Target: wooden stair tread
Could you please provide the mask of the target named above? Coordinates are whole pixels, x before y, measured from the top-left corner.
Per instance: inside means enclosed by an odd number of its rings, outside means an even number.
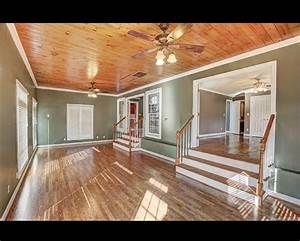
[[[242,161],[255,164],[259,164],[259,159],[257,159],[246,157],[242,155],[228,153],[218,152],[214,152],[201,149],[198,148],[200,147],[195,147],[190,149],[192,150],[209,154],[213,155],[220,156],[227,158],[233,159],[238,161]]]
[[[244,170],[239,168],[226,165],[215,162],[200,158],[188,155],[183,157],[189,159],[199,162],[216,167],[230,171],[238,173],[245,173],[245,175],[248,175],[253,178],[258,179],[258,173],[255,173],[250,171]]]
[[[246,185],[236,181],[228,179],[229,178],[224,177],[208,172],[204,171],[194,167],[184,164],[179,164],[178,166],[182,168],[200,175],[214,180],[225,184],[226,185],[230,186],[248,193],[251,194],[255,195],[255,193],[256,187]]]

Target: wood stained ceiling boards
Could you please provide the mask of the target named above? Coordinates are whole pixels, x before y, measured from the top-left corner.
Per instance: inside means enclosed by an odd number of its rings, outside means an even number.
[[[155,47],[154,43],[133,37],[126,33],[130,30],[135,30],[155,36],[161,32],[157,24],[144,23],[140,24],[133,23],[123,24],[54,24],[21,23],[15,26],[32,69],[39,86],[80,90],[87,91],[91,80],[95,80],[97,88],[102,92],[117,94],[168,77],[220,60],[299,35],[300,24],[277,23],[263,24],[238,24],[207,24],[195,23],[190,30],[177,40],[177,43],[199,44],[205,46],[204,51],[200,54],[182,50],[174,50],[177,58],[177,63],[160,66],[155,65],[156,51],[142,58],[134,59],[130,57],[145,49]],[[139,79],[131,75],[140,71],[147,74]],[[170,24],[170,31],[175,28],[178,24]]]

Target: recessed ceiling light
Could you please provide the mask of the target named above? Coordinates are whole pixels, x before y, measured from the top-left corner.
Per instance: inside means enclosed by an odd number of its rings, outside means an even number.
[[[66,31],[65,34],[68,35],[70,34],[70,31]]]

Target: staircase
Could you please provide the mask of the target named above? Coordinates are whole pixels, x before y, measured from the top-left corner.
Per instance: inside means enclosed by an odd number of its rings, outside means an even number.
[[[129,152],[132,151],[138,151],[140,147],[141,139],[140,137],[136,137],[132,136],[130,142],[130,137],[129,133],[119,133],[118,137],[113,141],[113,146]],[[130,144],[131,142],[131,146],[130,148]]]
[[[267,141],[272,124],[275,116],[272,113],[263,138],[260,143],[260,159],[255,162],[248,162],[244,160],[228,158],[227,157],[199,151],[191,147],[191,124],[193,116],[189,119],[181,129],[177,131],[176,136],[177,144],[176,172],[193,179],[231,195],[258,205],[262,205],[262,202],[265,196],[264,187],[265,179],[263,179],[263,171],[265,151]]]
[[[143,135],[143,129],[139,128],[139,124],[141,124],[143,120],[143,117],[141,117],[128,128],[128,132],[126,132],[118,131],[118,127],[121,123],[125,121],[126,117],[124,117],[118,122],[113,125],[113,146],[120,149],[124,150],[130,153],[134,151],[139,151],[141,146],[141,139]]]

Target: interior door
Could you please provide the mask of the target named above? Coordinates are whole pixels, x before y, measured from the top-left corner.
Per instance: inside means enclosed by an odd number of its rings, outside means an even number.
[[[230,132],[236,134],[240,134],[240,101],[230,101],[230,113],[229,130]]]
[[[122,118],[126,116],[126,100],[125,98],[121,98],[117,100],[117,121],[121,120]],[[117,130],[123,132],[125,131],[126,125],[126,120],[122,121],[117,127]]]
[[[255,136],[262,137],[270,116],[271,110],[271,95],[263,95],[259,96],[251,96],[250,99],[250,134],[251,136]]]

